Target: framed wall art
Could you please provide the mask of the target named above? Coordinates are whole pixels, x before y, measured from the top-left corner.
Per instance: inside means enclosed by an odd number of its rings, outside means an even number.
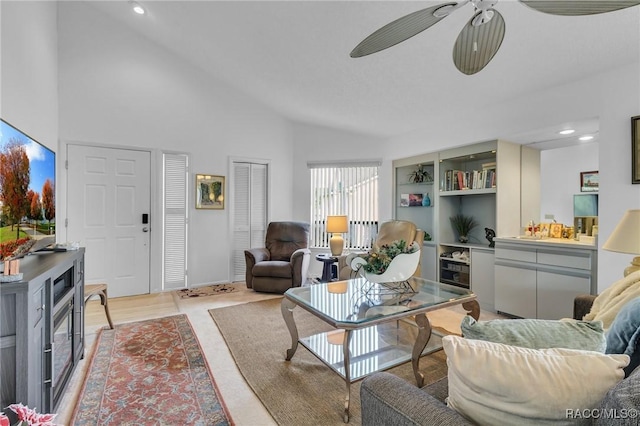
[[[552,223],[548,226],[550,226],[549,231],[549,237],[554,238],[561,238],[562,236],[563,225],[560,223]]]
[[[586,172],[580,172],[580,192],[598,192],[599,186],[598,171],[590,171]]]
[[[640,116],[631,117],[632,127],[632,184],[640,184]]]
[[[196,174],[196,186],[195,191],[196,209],[224,209],[225,193],[225,177],[221,176],[200,174]]]

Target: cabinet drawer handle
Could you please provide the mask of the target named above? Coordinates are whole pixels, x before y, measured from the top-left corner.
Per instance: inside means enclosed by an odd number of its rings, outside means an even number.
[[[36,308],[37,311],[44,311],[46,307],[46,305],[44,304],[41,306]]]

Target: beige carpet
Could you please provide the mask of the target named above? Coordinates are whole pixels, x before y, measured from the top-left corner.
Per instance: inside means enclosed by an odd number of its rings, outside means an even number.
[[[211,315],[220,330],[239,369],[247,382],[277,423],[281,425],[343,425],[342,416],[346,386],[342,378],[332,371],[305,348],[299,344],[292,361],[285,361],[285,351],[290,347],[291,339],[280,311],[281,298],[209,310]],[[421,358],[420,369],[425,375],[425,382],[430,383],[447,375],[444,352],[439,351]],[[300,337],[331,330],[330,326],[298,307],[293,312]],[[351,424],[361,424],[360,412],[359,382],[351,384]],[[410,362],[390,369],[389,371],[415,384]]]

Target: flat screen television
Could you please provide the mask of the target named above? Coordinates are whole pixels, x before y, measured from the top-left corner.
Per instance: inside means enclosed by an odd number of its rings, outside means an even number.
[[[20,257],[27,253],[39,250],[55,242],[55,232],[56,226],[55,209],[55,152],[35,140],[4,120],[0,119],[0,258]]]
[[[575,194],[573,203],[574,217],[593,217],[598,216],[598,194]]]

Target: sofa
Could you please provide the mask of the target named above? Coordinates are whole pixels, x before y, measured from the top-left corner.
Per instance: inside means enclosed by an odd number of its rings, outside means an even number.
[[[360,394],[361,400],[363,426],[374,425],[396,426],[411,425],[470,425],[474,424],[446,404],[445,400],[449,394],[447,377],[421,388],[387,372],[378,372],[368,377],[362,382]],[[624,413],[638,413],[640,405],[640,367],[629,373],[627,377],[611,388],[600,402],[599,410],[581,414],[588,414],[575,424],[615,425],[638,425],[640,421],[637,417],[625,416]],[[574,302],[574,319],[581,319],[589,311],[595,297],[586,295],[577,297]]]

